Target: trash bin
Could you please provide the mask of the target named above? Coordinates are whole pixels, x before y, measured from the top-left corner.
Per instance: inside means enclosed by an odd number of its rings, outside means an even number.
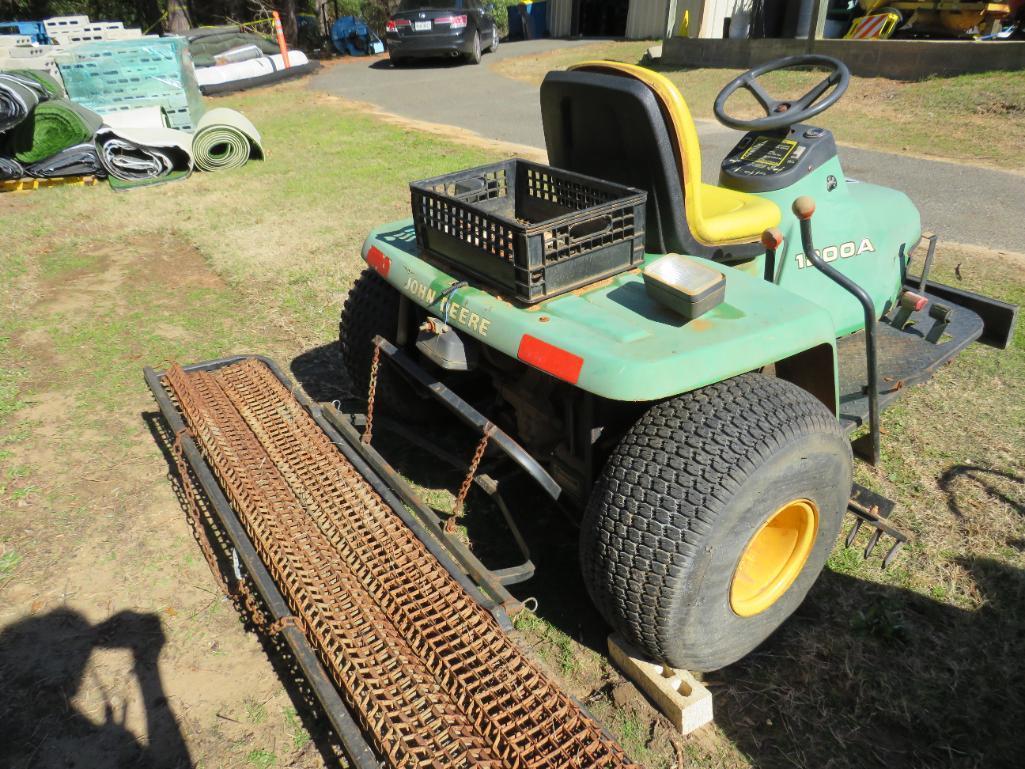
[[[524,31],[518,5],[509,5],[507,8],[508,30],[508,39],[513,40],[523,39],[524,35]]]
[[[523,35],[525,39],[537,39],[543,37],[547,32],[546,16],[547,8],[547,2],[542,0],[538,2],[520,3],[517,7],[521,22],[524,26]]]
[[[545,0],[533,2],[522,2],[518,4],[507,6],[508,30],[508,39],[536,39],[547,35],[547,4]]]

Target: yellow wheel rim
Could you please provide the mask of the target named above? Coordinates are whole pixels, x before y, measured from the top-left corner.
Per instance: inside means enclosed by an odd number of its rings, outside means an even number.
[[[788,589],[803,569],[815,543],[818,526],[818,510],[814,503],[806,499],[796,499],[782,506],[759,529],[747,544],[734,573],[730,590],[730,601],[733,611],[740,616],[753,616],[772,606]]]

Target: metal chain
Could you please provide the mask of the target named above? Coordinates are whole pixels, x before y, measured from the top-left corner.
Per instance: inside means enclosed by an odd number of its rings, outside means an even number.
[[[468,472],[458,492],[452,515],[446,520],[445,529],[446,533],[454,533],[456,529],[455,520],[462,514],[465,501],[491,436],[495,428],[490,422],[485,428],[481,439],[477,446],[470,464]]]
[[[375,344],[370,370],[366,420],[366,425],[361,440],[364,445],[368,445],[371,443],[373,428],[373,416],[377,384],[380,355],[380,348]]]
[[[186,518],[200,547],[201,551],[222,591],[230,598],[235,597],[224,577],[203,523],[197,491],[189,475],[189,470],[182,445],[182,438],[186,435],[193,437],[189,429],[184,427],[176,431],[172,447],[172,453],[178,472],[185,503]]]
[[[293,627],[306,634],[306,626],[302,619],[294,615],[285,615],[269,625],[266,629],[269,634],[275,635],[281,632],[287,627]]]
[[[300,619],[291,615],[286,615],[268,625],[267,619],[245,577],[239,578],[234,589],[230,587],[224,576],[203,522],[198,492],[190,477],[187,463],[181,443],[183,436],[193,437],[188,427],[176,431],[172,449],[172,453],[178,472],[185,503],[186,517],[211,571],[223,593],[241,610],[240,601],[256,627],[274,635],[281,632],[287,626],[293,626],[305,633],[305,626]]]

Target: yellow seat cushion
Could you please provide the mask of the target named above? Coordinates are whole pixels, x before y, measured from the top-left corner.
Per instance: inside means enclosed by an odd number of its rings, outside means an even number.
[[[700,221],[696,224],[688,220],[693,234],[701,242],[712,245],[757,241],[765,229],[779,225],[781,214],[778,206],[765,198],[701,182],[698,189],[701,200],[698,208],[701,212]]]
[[[609,61],[589,61],[573,65],[571,69],[630,77],[648,86],[660,104],[673,140],[684,193],[686,222],[694,238],[705,245],[714,246],[755,242],[764,230],[780,224],[781,214],[776,204],[764,198],[702,182],[700,146],[695,126],[685,101],[676,86],[661,74],[635,65]]]

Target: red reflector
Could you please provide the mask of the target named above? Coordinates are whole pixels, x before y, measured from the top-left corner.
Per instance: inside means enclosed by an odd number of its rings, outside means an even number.
[[[391,263],[390,258],[383,253],[376,246],[371,246],[367,253],[366,258],[367,263],[378,273],[383,277],[387,277],[390,270]]]
[[[393,19],[386,22],[386,31],[390,31],[394,32],[397,31],[397,27],[402,26],[404,27],[412,25],[410,21],[406,19]]]
[[[925,297],[909,291],[905,291],[901,298],[901,304],[916,312],[922,310],[927,305],[929,300]]]
[[[517,353],[519,359],[559,378],[574,384],[577,382],[584,362],[583,358],[529,335],[525,334],[521,339]]]
[[[450,24],[453,28],[460,27],[465,27],[467,24],[467,15],[460,15],[458,16],[438,17],[434,19],[434,24]]]

